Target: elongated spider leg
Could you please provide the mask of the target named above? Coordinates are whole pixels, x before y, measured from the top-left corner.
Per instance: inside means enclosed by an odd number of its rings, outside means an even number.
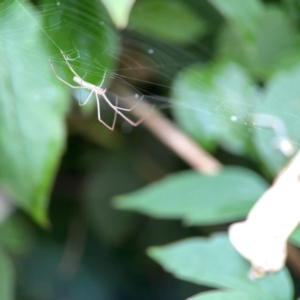
[[[106,70],[105,70],[102,81],[101,82],[99,86],[97,87],[101,88],[104,82],[106,75]]]
[[[86,104],[86,103],[85,101],[82,105],[81,102],[81,88],[79,91],[79,105],[82,106]],[[81,82],[80,86],[82,86],[83,82],[84,79],[87,73],[85,73],[85,74],[81,80]],[[90,98],[90,95],[89,96]]]
[[[112,126],[110,126],[101,119],[100,103],[99,96],[96,92],[95,94],[96,94],[97,107],[98,117],[98,121],[102,123],[104,125],[110,130],[113,131],[115,126],[117,114],[117,112],[118,111],[114,110],[115,111],[114,118]]]
[[[122,108],[117,106],[115,107],[119,110],[126,111],[130,112],[131,111],[141,102],[144,97],[144,94],[138,101],[138,102],[134,104],[131,108]]]
[[[142,118],[136,122],[134,122],[128,118],[128,117],[118,110],[118,108],[111,103],[106,96],[105,93],[106,90],[104,90],[102,94],[102,96],[104,99],[112,109],[116,111],[117,113],[118,114],[125,120],[130,124],[133,126],[137,126],[147,117],[148,117],[149,114],[146,114],[145,117]]]
[[[113,123],[112,127],[112,131],[114,128],[116,123],[117,115],[117,111],[115,110]],[[118,104],[118,100],[116,97],[116,106]]]
[[[122,113],[118,111],[118,114],[130,124],[135,127],[142,123],[154,110],[155,108],[156,107],[152,106],[152,109],[143,117],[138,120],[139,121],[134,122],[127,117]]]
[[[82,104],[81,102],[81,98],[79,101],[79,105],[82,106],[86,105],[87,101],[88,102],[92,95],[95,91],[96,90],[92,90],[88,97],[87,98]]]
[[[81,86],[74,86],[69,83],[63,79],[59,76],[58,75],[55,70],[54,66],[52,64],[50,59],[49,58],[49,62],[52,69],[56,77],[61,81],[67,85],[72,88],[81,88]]]
[[[66,63],[73,74],[79,78],[81,78],[75,71],[70,64],[67,58],[62,50],[60,50],[63,57]]]
[[[86,78],[87,73],[87,71],[82,78],[78,77],[81,79],[81,86],[84,81],[85,76]]]

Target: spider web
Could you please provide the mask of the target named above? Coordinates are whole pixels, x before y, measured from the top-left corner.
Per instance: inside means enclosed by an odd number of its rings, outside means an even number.
[[[186,131],[201,142],[198,125],[202,130],[201,135],[205,136],[204,146],[211,148],[212,140],[218,138],[224,140],[222,146],[228,150],[241,155],[245,152],[238,139],[248,139],[255,129],[257,139],[267,139],[270,146],[278,136],[289,136],[290,129],[296,129],[299,123],[299,115],[286,108],[285,103],[278,98],[272,99],[262,108],[258,105],[264,98],[262,90],[252,81],[234,64],[221,68],[218,76],[214,75],[215,68],[208,69],[204,75],[196,76],[197,67],[185,73],[186,68],[196,64],[201,69],[211,58],[211,48],[201,41],[185,47],[140,34],[132,27],[123,32],[117,33],[106,11],[99,1],[90,1],[88,5],[76,0],[53,1],[49,0],[38,1],[36,6],[27,1],[6,0],[0,5],[1,21],[0,50],[4,59],[7,51],[13,53],[15,60],[14,64],[19,70],[20,76],[30,76],[34,81],[37,76],[45,80],[56,80],[53,73],[42,73],[35,62],[41,59],[48,62],[49,57],[60,76],[72,84],[72,75],[61,54],[61,50],[66,54],[74,70],[86,81],[98,86],[105,75],[104,88],[108,89],[107,96],[113,102],[117,94],[122,103],[123,96],[118,87],[124,85],[135,95],[136,101],[145,96],[148,102],[158,110],[165,109],[167,113],[171,112]],[[85,99],[90,91],[82,90],[73,94],[77,100]],[[223,139],[220,128],[229,127],[228,132],[233,133],[231,139]],[[285,80],[279,76],[269,88],[275,90],[268,98],[274,97],[277,84]],[[108,114],[108,119],[113,117],[109,107],[103,106],[103,114]],[[86,111],[92,111],[96,103],[91,99],[90,106]],[[297,143],[300,138],[297,134],[293,136],[293,143]],[[298,90],[292,95],[299,100]],[[293,85],[299,77],[294,76]],[[207,78],[215,77],[208,82]]]

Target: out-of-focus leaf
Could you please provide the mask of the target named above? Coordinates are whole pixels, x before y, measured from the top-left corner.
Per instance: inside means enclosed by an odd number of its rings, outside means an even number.
[[[250,40],[254,38],[255,34],[259,28],[258,21],[262,15],[264,10],[264,6],[260,0],[250,0],[246,1],[232,0],[222,1],[224,0],[208,0],[224,17],[232,26],[237,31],[241,34],[245,40]]]
[[[47,53],[41,42],[41,31],[40,22],[33,9],[28,2],[5,1],[0,8],[0,33],[1,39],[0,54],[1,58],[0,81],[0,183],[12,196],[17,204],[31,214],[36,221],[45,224],[49,192],[58,163],[63,150],[65,137],[63,120],[67,109],[67,105],[65,89],[57,87],[54,83],[55,79],[49,65]]]
[[[283,2],[286,7],[289,14],[295,24],[299,21],[300,13],[300,8],[298,0],[284,0]]]
[[[170,1],[152,1],[145,1],[137,2],[132,11],[130,18],[129,25],[139,32],[156,37],[160,38],[160,39],[175,43],[183,44],[192,42],[202,36],[206,31],[206,27],[204,21],[189,8],[184,2]]]
[[[131,10],[133,5],[135,2],[135,0],[102,0],[103,3],[107,9],[111,17],[115,24],[118,28],[122,29],[126,28]]]
[[[115,206],[122,209],[138,211],[151,216],[162,218],[182,218],[185,223],[189,225],[199,225],[221,223],[245,217],[249,210],[267,188],[267,183],[258,175],[247,169],[236,167],[225,167],[216,176],[206,176],[194,171],[190,171],[170,176],[165,179],[144,188],[131,194],[117,197],[115,202]]]
[[[15,283],[14,282],[14,269],[12,263],[7,255],[1,251],[0,252],[0,290],[1,300],[13,300],[14,298]]]
[[[239,300],[243,299],[244,300],[253,300],[253,298],[251,295],[243,293],[244,292],[230,291],[214,291],[210,292],[207,292],[196,295],[188,298],[187,300]]]
[[[300,144],[300,132],[297,126],[300,114],[300,104],[299,100],[300,88],[298,83],[300,79],[300,68],[299,64],[277,72],[266,84],[264,88],[259,91],[240,67],[233,63],[218,65],[211,67],[199,67],[195,66],[187,69],[180,74],[174,84],[174,98],[177,104],[173,106],[175,116],[184,129],[197,141],[211,150],[219,144],[225,149],[234,153],[253,156],[249,143],[253,143],[260,158],[272,176],[278,173],[287,162],[286,158],[276,145],[276,139],[287,138],[293,145],[293,141]],[[276,132],[255,121],[253,113],[276,118],[282,123],[284,130],[280,129]],[[272,121],[269,126],[283,127]]]
[[[106,71],[106,80],[103,86],[106,86],[115,63],[115,59],[119,50],[119,38],[114,29],[111,21],[106,10],[100,0],[92,0],[87,3],[77,0],[62,0],[58,1],[46,0],[42,0],[41,10],[43,11],[43,17],[45,36],[45,41],[49,46],[52,55],[51,59],[58,73],[67,81],[72,83],[73,74],[69,70],[65,63],[59,49],[62,49],[70,59],[70,63],[82,78],[85,76],[85,80],[96,85],[100,84]],[[62,62],[65,67],[63,69],[68,76],[64,76],[61,66]],[[64,83],[57,81],[60,85]],[[51,9],[53,13],[49,13]]]
[[[287,270],[285,269],[276,274],[254,281],[247,276],[249,269],[249,263],[240,256],[233,247],[226,234],[218,234],[208,239],[204,238],[191,238],[168,245],[159,247],[151,247],[148,251],[149,256],[178,278],[184,280],[199,284],[203,284],[217,288],[228,288],[248,294],[254,299],[259,300],[271,299],[276,300],[293,300],[293,288],[291,279]]]
[[[221,57],[238,62],[248,69],[251,73],[259,79],[265,79],[281,67],[295,63],[299,58],[299,54],[295,55],[293,53],[299,53],[298,40],[295,30],[288,15],[281,9],[274,6],[267,6],[260,18],[253,23],[256,29],[252,34],[252,38],[249,40],[239,33],[238,29],[231,24],[225,25],[219,38],[219,43],[218,50]]]
[[[277,127],[279,132],[283,132],[282,135],[286,134],[289,139],[299,144],[300,140],[299,120],[300,114],[300,100],[299,102],[300,88],[299,84],[300,78],[300,66],[299,64],[288,69],[278,72],[272,77],[266,86],[266,89],[264,99],[256,109],[257,113],[270,115],[279,118],[285,128],[281,129],[282,125],[279,123]],[[274,147],[274,139],[276,136],[273,129],[267,130],[255,125],[254,130],[255,146],[263,162],[268,168],[272,174],[276,174],[285,166],[287,159],[279,150]]]
[[[29,249],[34,239],[33,234],[28,225],[24,220],[22,220],[21,216],[16,212],[11,216],[2,224],[0,226],[0,244],[1,248],[6,249],[13,253],[19,254],[23,253]]]
[[[173,85],[174,89],[173,97],[176,102],[173,109],[176,118],[179,123],[193,138],[206,147],[210,149],[215,148],[217,144],[230,151],[237,154],[244,154],[248,152],[249,142],[249,128],[246,124],[256,102],[255,101],[253,83],[242,68],[236,64],[232,63],[220,64],[207,67],[201,66],[194,66],[186,69],[178,76]]]
[[[7,195],[0,187],[0,227],[11,215],[15,209],[15,205],[13,204],[11,199],[9,199],[9,195]]]
[[[259,126],[256,126],[253,132],[253,140],[256,150],[261,162],[261,165],[264,166],[266,173],[269,177],[274,178],[282,169],[288,162],[288,158],[277,148],[273,142],[275,139],[275,134],[273,130],[267,128],[263,128]]]

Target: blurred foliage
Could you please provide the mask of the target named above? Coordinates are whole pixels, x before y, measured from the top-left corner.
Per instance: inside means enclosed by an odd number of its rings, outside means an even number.
[[[115,202],[115,206],[122,209],[134,210],[159,218],[167,218],[173,219],[182,218],[185,225],[211,225],[243,218],[269,185],[256,174],[247,169],[236,167],[226,167],[215,176],[200,175],[195,171],[181,172],[178,174],[169,176],[165,179],[148,186],[142,190],[117,198]]]
[[[248,265],[233,248],[225,234],[217,234],[208,239],[198,238],[191,238],[162,247],[151,247],[148,252],[151,257],[163,265],[165,269],[173,273],[178,278],[219,288],[226,288],[239,291],[247,297],[253,297],[250,299],[292,299],[293,290],[289,276],[285,270],[277,274],[270,276],[258,281],[250,281],[247,275]],[[235,262],[233,264],[227,262]]]
[[[175,1],[174,2],[168,1],[138,1],[134,7],[130,19],[130,26],[139,32],[159,38],[164,39],[170,42],[182,44],[190,43],[204,35],[206,31],[205,22],[201,19],[187,6],[183,2]]]
[[[5,0],[0,3],[0,236],[0,300],[101,299],[182,299],[195,295],[188,299],[269,299],[292,300],[299,296],[300,280],[286,268],[277,274],[252,282],[247,276],[249,265],[231,246],[226,233],[211,234],[217,231],[226,231],[228,223],[245,217],[252,206],[267,188],[269,183],[289,160],[280,149],[279,138],[296,146],[300,143],[299,125],[300,109],[300,34],[300,3],[295,0],[246,0],[184,0],[90,1],[66,0]],[[213,153],[225,166],[218,175],[206,176],[190,169],[141,126],[133,128],[119,118],[115,131],[110,132],[96,120],[95,100],[83,111],[71,102],[87,96],[85,92],[70,88],[57,79],[51,68],[50,62],[59,77],[71,84],[73,75],[60,52],[65,54],[75,71],[88,82],[99,85],[105,75],[103,86],[109,90],[117,81],[125,83],[139,95],[146,94],[151,101],[200,145]],[[113,116],[110,107],[101,102],[101,116],[110,123]],[[299,227],[291,237],[291,243],[300,246]],[[171,273],[181,281],[164,272],[155,262]],[[265,126],[271,115],[275,121]],[[154,218],[149,218],[129,211],[135,211]],[[110,99],[115,97],[108,91]]]

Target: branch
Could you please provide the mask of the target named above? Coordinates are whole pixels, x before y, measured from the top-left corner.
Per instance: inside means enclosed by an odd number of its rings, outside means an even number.
[[[153,109],[146,101],[142,101],[130,112],[139,120],[144,119],[142,124],[159,139],[172,150],[188,164],[193,168],[205,174],[214,174],[220,169],[221,163],[203,149],[160,112]],[[132,91],[124,84],[119,82],[114,82],[113,89],[118,90],[118,94],[125,95],[124,101],[129,108],[135,105],[137,100]],[[144,117],[149,113],[149,117]]]

